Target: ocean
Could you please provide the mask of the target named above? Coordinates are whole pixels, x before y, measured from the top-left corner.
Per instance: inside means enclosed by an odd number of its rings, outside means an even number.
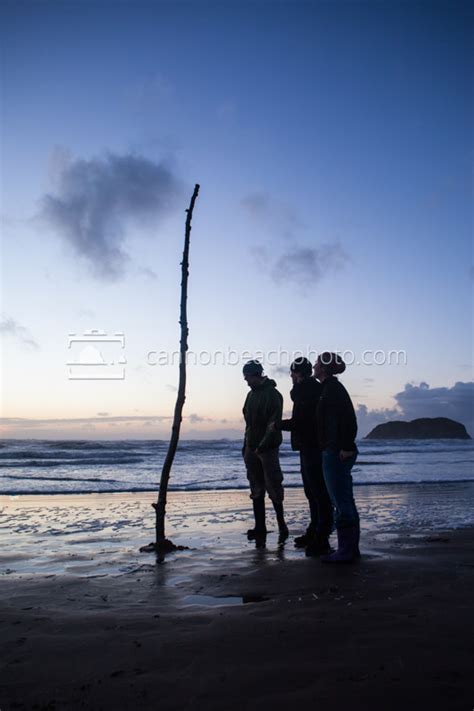
[[[3,439],[0,443],[0,495],[64,494],[157,491],[162,467],[168,445],[168,441],[150,440],[94,441],[90,440],[60,441]],[[358,444],[360,452],[353,473],[355,486],[374,484],[379,485],[433,483],[450,483],[474,481],[474,440],[360,440]],[[241,454],[242,442],[233,440],[182,440],[179,445],[171,473],[169,489],[176,491],[201,491],[233,489],[247,489],[247,480]],[[301,487],[301,480],[298,453],[292,452],[289,443],[285,441],[280,450],[285,487]]]

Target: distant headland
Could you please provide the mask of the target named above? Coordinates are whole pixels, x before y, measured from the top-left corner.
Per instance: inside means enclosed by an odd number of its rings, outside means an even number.
[[[447,418],[439,417],[441,418],[422,418],[413,420],[409,422],[405,421],[393,421],[380,424],[375,427],[364,439],[471,439],[463,424]]]

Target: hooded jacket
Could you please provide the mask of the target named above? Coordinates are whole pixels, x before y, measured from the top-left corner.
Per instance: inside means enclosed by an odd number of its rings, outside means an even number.
[[[257,449],[263,451],[278,447],[282,441],[282,436],[279,429],[269,429],[273,422],[279,428],[282,415],[283,399],[281,394],[276,389],[276,381],[265,377],[261,384],[250,390],[244,403],[243,412],[246,425],[245,436],[245,445],[253,450]]]
[[[291,431],[291,445],[293,450],[298,451],[305,448],[318,448],[319,444],[317,432],[317,420],[316,416],[318,403],[322,387],[320,383],[313,377],[308,377],[300,382],[295,384],[290,392],[290,396],[293,402],[293,409],[291,419],[281,421],[281,429],[287,431]]]
[[[358,451],[355,442],[357,431],[357,421],[353,405],[347,390],[333,375],[324,380],[317,409],[317,421],[319,441],[321,449],[329,449],[351,451]]]

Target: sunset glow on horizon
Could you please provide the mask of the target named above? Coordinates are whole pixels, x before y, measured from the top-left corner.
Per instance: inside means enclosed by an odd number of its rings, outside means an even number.
[[[284,397],[284,411],[291,411],[289,365],[295,351],[312,357],[325,350],[345,352],[348,366],[342,378],[357,408],[360,436],[384,420],[444,416],[461,421],[474,437],[472,346],[472,4],[461,2],[175,2],[93,3],[26,0],[2,3],[3,70],[1,314],[2,438],[167,439],[171,426],[178,372],[180,271],[185,215],[195,181],[202,185],[193,216],[188,303],[190,360],[182,437],[239,439],[244,428],[240,411],[248,389],[240,371],[246,359],[259,356]]]

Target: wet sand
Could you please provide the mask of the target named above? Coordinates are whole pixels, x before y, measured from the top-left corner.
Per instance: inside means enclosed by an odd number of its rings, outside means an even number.
[[[138,547],[152,540],[153,494],[1,497],[0,568],[1,648],[0,709],[15,709],[286,709],[293,704],[360,709],[472,709],[472,595],[474,572],[473,529],[465,526],[474,490],[473,484],[414,487],[357,487],[356,494],[363,521],[362,558],[357,564],[335,568],[307,558],[293,547],[292,537],[304,529],[306,509],[302,490],[288,490],[286,504],[292,538],[280,548],[272,516],[266,550],[258,550],[244,537],[250,515],[250,502],[245,492],[207,492],[170,494],[168,531],[174,542],[189,546],[157,566],[152,554],[139,554]]]

